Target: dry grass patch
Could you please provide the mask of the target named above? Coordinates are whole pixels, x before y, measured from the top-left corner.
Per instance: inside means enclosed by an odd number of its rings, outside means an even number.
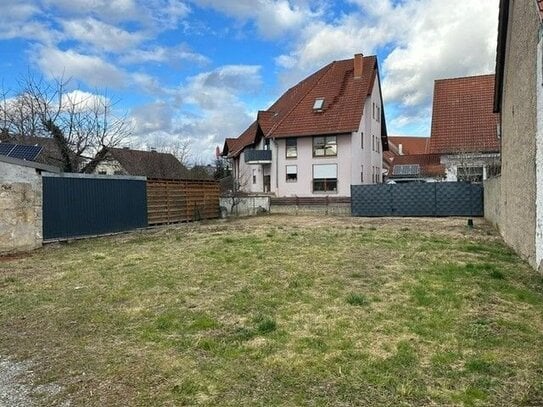
[[[195,224],[47,247],[24,258],[3,259],[0,270],[0,355],[33,361],[40,383],[58,383],[63,389],[57,400],[69,399],[76,405],[536,405],[543,399],[543,299],[541,278],[504,246],[493,230],[479,220],[471,231],[463,219],[368,219],[299,216],[268,216],[225,222]]]

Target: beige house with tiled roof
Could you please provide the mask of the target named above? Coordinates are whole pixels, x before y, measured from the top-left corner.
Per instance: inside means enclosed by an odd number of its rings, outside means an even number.
[[[494,74],[439,80],[435,81],[434,90],[431,134],[427,153],[434,155],[439,154],[446,171],[445,178],[449,181],[465,180],[472,181],[482,181],[498,171],[500,159],[500,144],[498,131],[499,115],[493,112]]]
[[[249,193],[269,193],[279,197],[289,197],[294,196],[307,197],[327,195],[350,196],[350,185],[378,183],[382,181],[382,154],[388,147],[387,135],[377,60],[375,56],[365,57],[359,53],[351,59],[335,61],[311,75],[283,94],[268,110],[259,112],[255,121],[236,139],[226,138],[222,154],[231,159],[234,177],[241,189]]]
[[[189,170],[172,154],[153,151],[134,150],[127,148],[108,148],[108,152],[104,160],[97,165],[94,173],[105,175],[121,175],[144,176],[148,178],[171,179],[185,179],[190,178]]]

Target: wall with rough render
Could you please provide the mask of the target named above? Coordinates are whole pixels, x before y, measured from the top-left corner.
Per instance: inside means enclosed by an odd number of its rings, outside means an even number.
[[[41,177],[34,168],[25,167],[13,164],[0,162],[0,253],[6,253],[30,250],[40,247],[42,243],[42,184]]]
[[[502,168],[501,183],[502,201],[500,230],[506,242],[531,263],[536,268],[536,164],[536,97],[537,81],[536,64],[539,32],[539,17],[533,1],[515,1],[510,3],[510,16],[506,55],[502,112]]]
[[[501,208],[502,204],[501,197],[501,177],[494,177],[488,179],[484,181],[484,215],[486,220],[487,220],[499,229],[502,223],[501,214]]]

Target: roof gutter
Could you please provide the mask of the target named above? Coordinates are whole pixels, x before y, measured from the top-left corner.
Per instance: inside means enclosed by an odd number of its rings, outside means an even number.
[[[495,79],[494,108],[494,113],[501,113],[504,82],[504,75],[508,26],[509,16],[510,0],[500,0],[499,24],[498,29],[498,37]]]

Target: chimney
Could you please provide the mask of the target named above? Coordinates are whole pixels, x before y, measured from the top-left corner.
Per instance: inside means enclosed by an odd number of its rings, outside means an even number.
[[[399,144],[399,155],[403,155],[403,145],[401,144]]]
[[[361,54],[355,54],[354,57],[354,79],[358,79],[362,78],[363,72],[363,54],[359,53]]]

